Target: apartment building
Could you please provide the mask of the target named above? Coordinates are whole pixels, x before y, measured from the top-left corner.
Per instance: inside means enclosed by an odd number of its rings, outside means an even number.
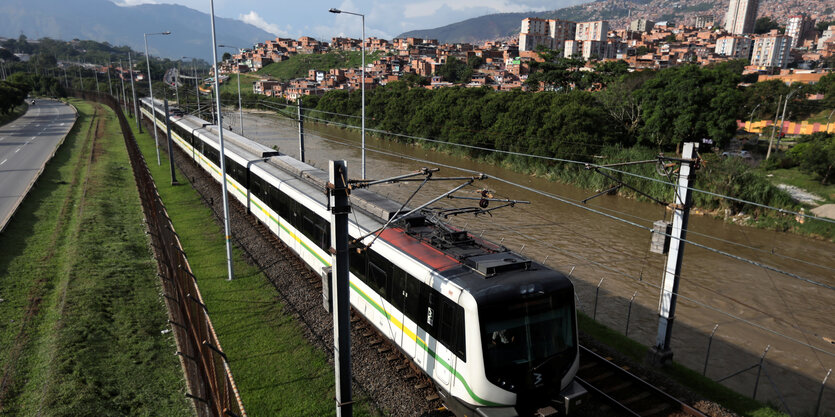
[[[755,38],[751,58],[751,65],[760,67],[775,68],[785,68],[789,61],[791,45],[791,37],[779,34],[775,29],[768,34]]]
[[[813,32],[815,24],[815,20],[803,15],[790,16],[787,23],[785,35],[792,37],[790,44],[792,49],[797,48],[799,44]]]
[[[725,26],[725,30],[731,34],[740,35],[753,32],[758,10],[759,0],[730,0],[729,7],[726,15]]]
[[[738,36],[726,36],[716,39],[715,54],[736,59],[750,59],[754,41],[748,37]]]

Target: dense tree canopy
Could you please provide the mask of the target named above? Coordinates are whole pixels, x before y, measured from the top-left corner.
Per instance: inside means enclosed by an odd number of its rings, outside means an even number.
[[[802,171],[816,175],[820,178],[821,184],[828,184],[835,174],[835,136],[823,133],[817,133],[810,136],[801,137],[798,144],[789,150],[788,154],[799,166]]]
[[[710,138],[720,144],[727,143],[736,131],[736,122],[743,95],[736,87],[740,78],[739,74],[725,67],[703,68],[696,65],[684,65],[663,70],[643,84],[635,93],[638,100],[644,103],[643,116],[644,123],[639,132],[639,139],[641,143],[662,148],[688,141],[699,141],[703,138]]]

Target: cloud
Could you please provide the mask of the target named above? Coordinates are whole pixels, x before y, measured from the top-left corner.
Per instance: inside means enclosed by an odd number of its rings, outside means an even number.
[[[247,14],[239,15],[239,20],[257,27],[270,33],[279,36],[288,36],[287,32],[281,29],[278,25],[269,23],[254,11],[251,11]]]
[[[113,2],[118,6],[125,7],[138,6],[136,5],[147,4],[157,4],[159,3],[155,0],[124,0],[120,2],[116,1]]]
[[[548,6],[542,5],[522,4],[505,0],[429,0],[424,2],[413,3],[405,6],[404,13],[404,18],[415,18],[426,17],[434,15],[440,10],[444,8],[456,11],[461,11],[471,9],[486,9],[493,13],[504,13],[547,10]]]

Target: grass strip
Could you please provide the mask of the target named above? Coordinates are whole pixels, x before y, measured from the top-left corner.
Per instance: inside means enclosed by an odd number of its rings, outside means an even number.
[[[113,112],[101,105],[73,100],[79,111],[79,121],[46,169],[0,240],[0,276],[0,292],[7,301],[0,304],[0,360],[7,385],[0,414],[66,416],[89,415],[186,416],[195,413],[184,395],[185,385],[171,334],[160,333],[167,327],[165,310],[143,226],[140,204],[120,129]]]
[[[335,414],[334,372],[326,354],[308,343],[299,324],[278,298],[278,294],[263,274],[255,267],[246,263],[239,248],[233,249],[234,280],[228,282],[223,228],[213,220],[211,210],[205,206],[197,192],[188,185],[170,186],[170,170],[166,152],[160,152],[162,164],[157,166],[153,138],[147,131],[139,135],[133,119],[129,119],[140,148],[145,157],[192,267],[218,337],[230,362],[230,366],[248,414],[255,416],[326,416]],[[372,415],[365,399],[356,398],[355,415]],[[180,172],[178,176],[181,180],[186,177]]]
[[[665,375],[672,378],[678,383],[700,395],[723,406],[740,415],[752,417],[789,417],[788,415],[780,412],[760,402],[740,394],[684,366],[674,362],[671,366],[657,368]],[[641,363],[645,361],[649,352],[649,348],[595,321],[585,314],[578,312],[579,331],[615,351],[619,352],[635,362]]]

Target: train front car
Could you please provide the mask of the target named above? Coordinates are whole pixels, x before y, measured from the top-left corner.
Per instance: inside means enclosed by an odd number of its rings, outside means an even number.
[[[498,253],[478,258],[475,267],[482,270],[527,263],[523,268],[498,274],[485,280],[483,288],[470,288],[478,306],[479,326],[485,377],[489,383],[516,395],[516,410],[519,415],[547,415],[549,407],[563,415],[570,413],[583,399],[585,391],[573,380],[579,365],[579,352],[573,284],[562,274],[511,253]],[[489,410],[482,410],[481,415],[490,416]],[[491,266],[478,268],[483,262]]]

